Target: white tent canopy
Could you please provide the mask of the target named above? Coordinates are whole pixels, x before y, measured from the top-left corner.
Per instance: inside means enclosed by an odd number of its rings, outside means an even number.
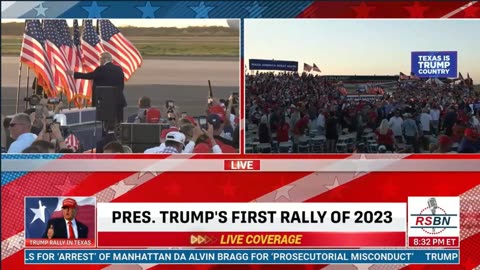
[[[425,82],[428,84],[432,84],[434,83],[438,85],[444,85],[444,83],[437,78],[430,78]]]

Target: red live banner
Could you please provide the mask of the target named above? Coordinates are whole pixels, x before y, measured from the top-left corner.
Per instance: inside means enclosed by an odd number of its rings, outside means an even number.
[[[105,247],[189,247],[193,246],[214,247],[324,247],[406,247],[406,232],[267,232],[156,232],[98,232],[98,246]]]
[[[229,171],[259,171],[260,169],[260,160],[225,160],[224,163],[224,170]]]

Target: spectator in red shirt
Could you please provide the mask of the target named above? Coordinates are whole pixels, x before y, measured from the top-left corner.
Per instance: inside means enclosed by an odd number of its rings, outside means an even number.
[[[209,130],[204,132],[209,136],[209,140],[203,142],[196,145],[193,152],[196,153],[212,153],[212,148],[217,144],[220,148],[222,153],[237,153],[237,152],[233,145],[233,142],[220,136],[224,128],[224,122],[222,118],[217,114],[214,113],[207,116],[207,121],[209,125]]]
[[[387,119],[383,119],[380,125],[376,130],[375,133],[377,137],[377,144],[379,145],[383,145],[385,146],[387,150],[393,152],[394,150],[394,146],[393,148],[394,142],[394,135],[392,129],[390,129],[388,120]]]
[[[289,139],[289,132],[290,128],[289,124],[285,121],[285,117],[281,117],[279,125],[277,129],[277,139],[278,143],[285,142],[287,142]]]

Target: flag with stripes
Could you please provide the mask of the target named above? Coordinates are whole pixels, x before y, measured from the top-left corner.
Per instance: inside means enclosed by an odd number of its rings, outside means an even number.
[[[99,38],[93,26],[92,20],[83,20],[83,29],[81,43],[82,60],[83,64],[84,72],[93,72],[99,65],[99,54],[105,51]]]
[[[310,64],[304,63],[303,71],[306,72],[310,72],[312,70],[312,66],[308,65]]]
[[[71,134],[65,138],[65,143],[67,147],[67,148],[71,149],[75,152],[77,152],[80,148],[80,142],[76,136],[73,133]]]
[[[37,80],[38,85],[42,86],[49,97],[56,97],[58,93],[54,83],[51,66],[44,47],[45,39],[43,30],[39,20],[27,20],[26,23],[20,55],[20,61],[28,66],[35,74],[38,79]]]
[[[78,21],[74,19],[74,38],[77,33],[77,44],[75,44],[75,38],[73,41],[70,32],[70,30],[66,20],[58,20],[56,21],[59,32],[58,31],[58,35],[60,40],[61,48],[65,55],[66,55],[67,61],[70,64],[69,69],[70,70],[78,72],[83,72],[83,68],[81,58],[79,37],[80,33],[78,27]],[[75,83],[76,94],[74,98],[74,102],[76,107],[80,108],[83,106],[81,98],[85,95],[83,95],[84,89],[86,84],[91,84],[91,81],[85,80],[76,80]],[[77,29],[75,31],[75,25]]]
[[[104,46],[105,50],[111,53],[113,59],[113,63],[120,66],[124,72],[125,80],[126,81],[130,78],[135,71],[141,66],[142,62],[142,57],[139,52],[131,42],[125,38],[121,32],[108,20],[101,20],[99,26],[100,24],[100,34],[103,46]]]
[[[69,56],[72,62],[72,69],[76,72],[84,72],[83,62],[82,59],[81,36],[78,21],[76,18],[73,22],[73,37],[72,52]],[[76,83],[78,96],[81,97],[86,98],[87,100],[91,99],[91,89],[93,82],[90,80],[77,80]]]
[[[415,73],[411,72],[410,76],[411,74],[410,78],[413,80],[420,80],[420,77],[416,76]]]
[[[317,72],[321,72],[321,70],[317,67],[319,66],[316,66],[315,62],[313,65],[313,69],[312,70]]]
[[[61,48],[64,34],[60,34],[62,29],[59,29],[59,21],[53,20],[44,20],[45,45],[45,49],[52,68],[53,77],[55,85],[58,90],[64,92],[69,102],[76,96],[75,82],[72,76],[67,73],[67,70],[70,70],[70,65],[64,52]]]

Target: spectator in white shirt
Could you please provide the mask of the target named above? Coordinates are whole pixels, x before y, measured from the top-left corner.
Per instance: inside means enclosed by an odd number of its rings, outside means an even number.
[[[440,115],[440,111],[438,107],[439,106],[434,105],[430,110],[431,122],[431,126],[433,130],[433,134],[438,135],[439,125]]]
[[[402,132],[403,120],[400,115],[400,113],[397,109],[394,116],[390,118],[389,123],[389,125],[393,132],[395,138],[398,143],[402,143],[403,141],[403,134]]]
[[[430,135],[431,133],[431,129],[430,128],[432,124],[432,116],[428,113],[428,109],[423,109],[423,111],[421,115],[420,116],[420,121],[422,129],[423,135]]]
[[[23,150],[30,146],[37,139],[37,135],[30,132],[31,128],[31,121],[29,115],[24,113],[19,114],[15,115],[9,125],[10,136],[15,140],[10,146],[7,153],[22,153]]]

